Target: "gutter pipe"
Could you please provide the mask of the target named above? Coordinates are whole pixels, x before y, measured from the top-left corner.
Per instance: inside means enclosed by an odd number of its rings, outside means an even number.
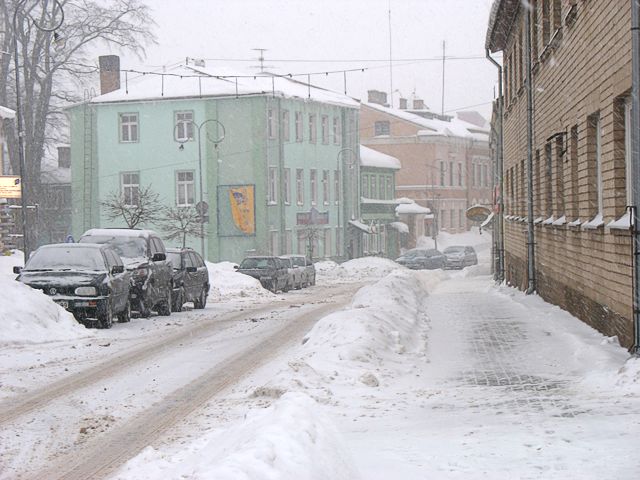
[[[632,203],[633,257],[633,308],[634,342],[630,352],[637,356],[640,354],[640,239],[638,205],[640,205],[640,29],[640,0],[631,0],[631,9],[632,13],[631,24],[632,46],[632,95],[631,124],[631,136],[632,172],[633,176],[632,185]]]
[[[527,294],[532,294],[536,292],[535,249],[535,245],[533,209],[533,138],[533,100],[532,77],[531,46],[531,12],[527,9],[525,9],[525,50],[526,78],[527,106],[527,217],[527,223],[528,227],[527,244],[528,282]]]

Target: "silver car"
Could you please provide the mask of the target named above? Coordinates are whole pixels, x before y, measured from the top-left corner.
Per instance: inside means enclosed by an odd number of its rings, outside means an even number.
[[[470,246],[449,246],[443,251],[445,258],[445,268],[449,269],[453,269],[457,268],[461,269],[467,266],[474,265],[478,263],[477,255],[474,248]]]
[[[302,281],[302,286],[307,287],[311,285],[315,285],[316,281],[316,273],[315,268],[312,261],[304,255],[299,255],[293,254],[291,255],[284,255],[283,258],[288,258],[292,260],[294,266],[297,270],[301,271]]]

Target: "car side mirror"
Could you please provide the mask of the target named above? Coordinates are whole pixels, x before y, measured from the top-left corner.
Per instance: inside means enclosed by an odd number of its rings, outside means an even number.
[[[232,267],[236,270],[238,270],[239,269],[239,265],[235,265]]]
[[[21,272],[23,267],[18,266],[14,266],[13,269],[13,273],[16,274],[20,274]]]
[[[192,273],[197,272],[197,267],[188,267],[187,266],[186,271]]]
[[[152,257],[152,261],[162,261],[166,260],[166,254],[164,253],[155,253]]]
[[[111,273],[113,274],[117,274],[122,273],[125,271],[125,267],[122,265],[114,265],[111,269]]]

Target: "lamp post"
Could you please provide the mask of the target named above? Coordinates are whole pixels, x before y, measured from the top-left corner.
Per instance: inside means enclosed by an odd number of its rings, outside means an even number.
[[[195,127],[194,131],[197,131],[199,179],[199,203],[200,209],[199,213],[201,217],[200,227],[201,245],[201,254],[204,259],[208,258],[205,254],[204,227],[204,214],[206,213],[203,194],[202,152],[201,139],[202,138],[201,131],[202,127],[210,123],[215,123],[222,131],[221,135],[218,135],[213,139],[207,135],[207,139],[212,143],[217,150],[219,144],[224,140],[226,131],[224,125],[219,121],[215,119],[208,119],[199,124],[191,120],[179,122],[174,126],[174,138],[181,144],[180,149],[184,149],[184,144],[193,138],[187,131],[184,138],[179,138],[175,135],[176,131],[180,125],[191,125]]]
[[[338,174],[343,187],[344,185],[344,179],[340,178],[343,174],[344,170],[341,166],[340,160],[343,153],[348,151],[351,154],[345,162],[350,170],[355,164],[355,159],[356,155],[353,149],[346,147],[338,151],[336,159],[337,165]],[[342,228],[342,242],[344,247],[345,240],[344,233],[344,229],[340,222],[340,205],[338,205],[337,214],[337,223],[339,228]],[[343,191],[343,193],[341,196],[343,204],[346,198]],[[354,216],[353,204],[352,207],[352,220]],[[351,177],[351,187],[353,179],[352,181],[353,174]],[[343,251],[344,254],[344,248]]]
[[[29,256],[29,240],[26,217],[28,204],[27,202],[25,185],[26,173],[26,163],[24,147],[24,137],[21,96],[18,54],[19,54],[18,43],[17,21],[18,13],[22,8],[27,0],[18,0],[15,6],[12,20],[13,36],[14,62],[16,93],[16,109],[19,165],[21,196],[21,209],[24,257],[25,263]],[[53,8],[52,10],[55,16],[56,8],[60,10],[61,16],[60,21],[52,27],[41,25],[31,17],[29,18],[34,26],[39,30],[46,32],[55,32],[62,24],[64,20],[64,12],[62,6],[58,0],[53,0]]]

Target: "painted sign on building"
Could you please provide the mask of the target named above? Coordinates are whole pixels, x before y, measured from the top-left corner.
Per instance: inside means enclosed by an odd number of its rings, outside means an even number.
[[[251,236],[255,235],[256,228],[255,215],[255,189],[254,185],[224,185],[218,187],[218,228],[219,236]]]
[[[19,176],[0,176],[0,198],[21,198],[21,184]]]

